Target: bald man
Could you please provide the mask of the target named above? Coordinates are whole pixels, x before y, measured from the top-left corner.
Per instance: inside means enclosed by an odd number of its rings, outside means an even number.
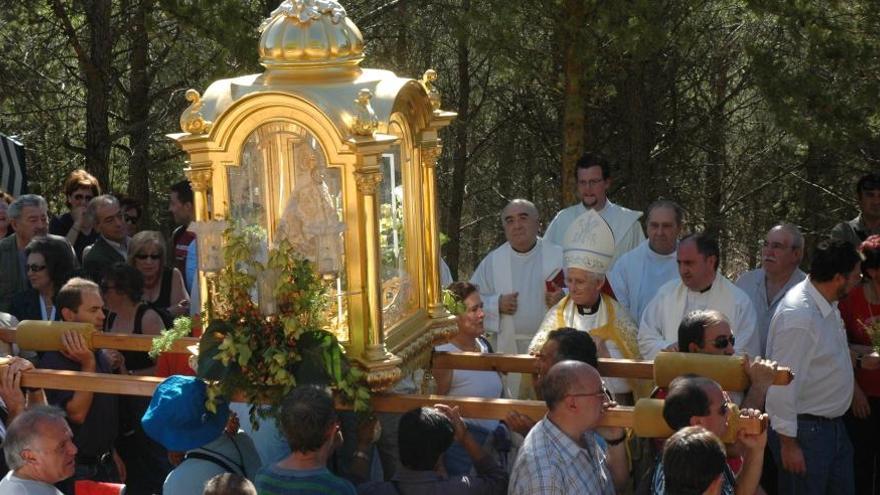
[[[618,438],[604,439],[595,431],[605,412],[613,404],[609,399],[596,369],[585,363],[574,361],[563,361],[552,366],[541,382],[541,390],[549,412],[528,434],[513,468],[509,489],[509,495],[544,493],[590,493],[610,495],[615,493],[615,487],[621,488],[626,484],[628,477],[624,432],[620,431]]]

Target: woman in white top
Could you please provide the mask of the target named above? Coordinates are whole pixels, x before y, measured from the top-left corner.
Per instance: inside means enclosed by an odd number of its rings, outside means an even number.
[[[456,302],[456,308],[448,308],[456,315],[457,333],[451,337],[448,343],[436,347],[435,351],[490,353],[489,343],[482,337],[484,331],[483,322],[484,318],[483,303],[476,286],[468,282],[454,282],[448,288]],[[435,378],[437,386],[436,393],[440,395],[494,398],[501,397],[503,389],[501,378],[497,372],[489,371],[435,369],[431,372]],[[445,454],[446,472],[451,476],[468,474],[472,466],[472,461],[461,445],[455,442]],[[469,431],[479,443],[484,444],[487,438],[498,426],[498,420],[465,419]]]

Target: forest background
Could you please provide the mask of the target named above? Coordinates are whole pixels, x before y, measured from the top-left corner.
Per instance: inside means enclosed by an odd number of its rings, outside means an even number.
[[[444,256],[454,274],[467,277],[482,257],[504,239],[498,213],[510,198],[526,197],[538,204],[545,227],[559,208],[575,202],[573,164],[584,149],[605,153],[615,166],[610,197],[619,204],[641,210],[658,197],[679,201],[688,211],[688,228],[710,230],[722,241],[722,267],[728,274],[757,265],[760,242],[769,226],[783,219],[801,226],[811,245],[837,222],[856,216],[854,184],[860,174],[878,170],[880,152],[880,3],[873,0],[751,0],[747,1],[685,0],[342,0],[367,42],[365,67],[385,68],[416,79],[428,68],[437,69],[444,108],[460,114],[443,135],[444,147],[437,169]],[[167,186],[183,178],[184,156],[164,134],[178,132],[186,88],[204,89],[216,79],[261,72],[257,54],[258,26],[280,0],[0,0],[0,132],[17,137],[26,145],[30,191],[47,196],[55,213],[64,211],[61,184],[69,171],[82,166],[97,176],[108,191],[126,193],[146,205],[145,227],[168,229]]]

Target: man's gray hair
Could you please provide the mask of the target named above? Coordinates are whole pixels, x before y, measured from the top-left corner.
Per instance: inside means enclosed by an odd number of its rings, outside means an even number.
[[[23,451],[31,448],[32,442],[44,432],[40,427],[44,423],[56,421],[66,423],[64,410],[54,406],[37,406],[27,410],[14,419],[7,429],[6,436],[2,445],[6,462],[12,472],[25,466],[26,462],[22,456]]]
[[[540,216],[537,208],[534,203],[526,199],[519,198],[511,200],[502,210],[501,213],[501,220],[503,226],[505,214],[510,207],[515,206],[523,206],[536,220]]]
[[[8,214],[10,218],[19,220],[25,207],[37,207],[47,213],[48,211],[48,205],[45,199],[41,196],[33,194],[26,194],[19,197],[9,205]]]
[[[683,225],[685,218],[685,211],[679,204],[671,200],[665,199],[658,199],[650,204],[646,210],[646,214],[645,216],[646,220],[650,218],[651,213],[654,209],[661,208],[665,208],[673,210],[676,221],[679,227]]]
[[[801,249],[804,245],[804,239],[802,234],[796,225],[790,223],[782,222],[769,229],[768,233],[778,229],[790,235],[792,240],[792,248]]]
[[[85,215],[87,220],[95,226],[97,223],[97,209],[106,206],[119,206],[119,200],[114,196],[109,194],[105,194],[94,197],[88,204],[85,211]]]

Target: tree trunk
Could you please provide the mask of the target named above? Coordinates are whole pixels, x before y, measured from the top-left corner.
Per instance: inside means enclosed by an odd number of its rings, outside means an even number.
[[[710,108],[707,142],[708,147],[704,187],[705,187],[704,204],[705,231],[716,238],[721,243],[724,226],[724,220],[722,216],[724,171],[727,159],[726,140],[726,126],[725,103],[727,95],[728,85],[727,64],[726,55],[722,54],[716,56],[710,83],[714,105]]]
[[[584,69],[583,56],[584,44],[582,40],[586,15],[586,9],[583,0],[564,0],[563,37],[564,54],[563,67],[563,133],[561,179],[561,206],[577,202],[575,170],[576,163],[584,151],[585,121],[585,103],[582,91]]]
[[[81,43],[67,6],[59,0],[51,0],[50,4],[56,16],[61,22],[68,43],[75,53],[83,78],[86,94],[86,129],[84,143],[85,168],[98,179],[104,189],[110,189],[109,159],[111,143],[108,117],[110,109],[111,77],[113,38],[112,21],[112,0],[90,0],[82,2],[85,12],[86,23],[89,34],[89,43],[87,47]]]
[[[457,279],[460,258],[462,234],[460,230],[461,225],[467,168],[468,164],[470,117],[470,62],[469,29],[466,25],[470,9],[470,0],[462,0],[460,17],[462,25],[458,31],[457,47],[456,51],[458,74],[458,116],[454,125],[453,155],[452,186],[449,199],[449,207],[446,218],[445,229],[450,241],[446,253],[446,260],[454,279]]]
[[[112,0],[91,0],[84,3],[90,31],[89,46],[89,56],[91,64],[84,70],[87,90],[86,101],[86,134],[85,138],[86,158],[86,169],[98,178],[104,188],[111,191],[109,162],[111,143],[109,120],[111,85],[111,75],[113,40],[113,34],[111,22]]]
[[[128,196],[140,202],[143,207],[142,217],[149,219],[150,197],[149,191],[150,143],[150,97],[151,79],[149,73],[149,39],[146,19],[152,8],[153,0],[136,0],[129,25],[130,48],[129,63],[130,67],[129,80],[128,110],[129,126],[128,130],[131,152],[128,170]]]

